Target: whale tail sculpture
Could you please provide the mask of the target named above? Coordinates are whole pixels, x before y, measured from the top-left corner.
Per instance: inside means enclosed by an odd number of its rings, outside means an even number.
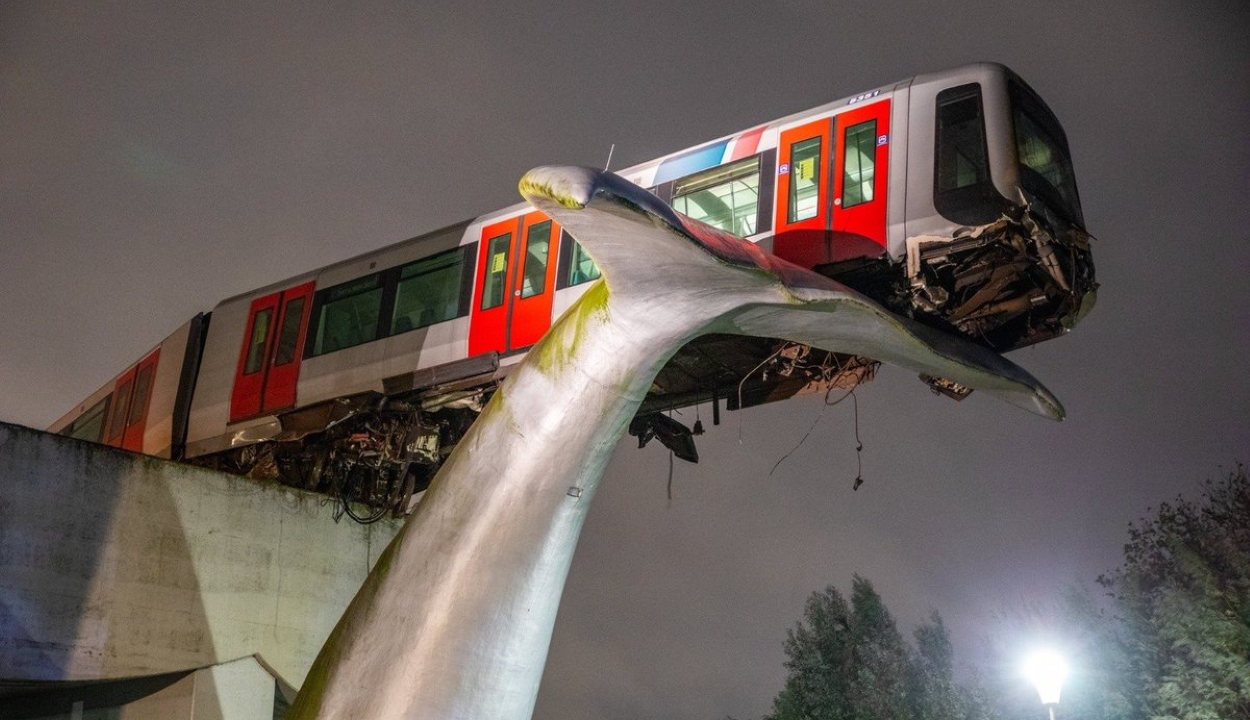
[[[705,333],[732,333],[783,339],[883,361],[984,391],[1049,418],[1062,419],[1061,404],[1025,371],[987,349],[895,316],[865,297],[825,277],[782,261],[748,242],[680,216],[648,192],[609,172],[577,167],[542,167],[529,172],[520,183],[521,194],[570,232],[603,270],[603,276],[551,329],[507,379],[443,467],[414,513],[381,558],[323,647],[288,718],[521,718],[531,717],[562,590],[582,523],[608,458],[665,362],[684,344]]]

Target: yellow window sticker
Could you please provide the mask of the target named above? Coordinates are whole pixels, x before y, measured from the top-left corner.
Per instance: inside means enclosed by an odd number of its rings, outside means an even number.
[[[803,180],[810,180],[814,178],[816,173],[816,158],[812,157],[801,160],[797,165],[796,174],[798,179]]]

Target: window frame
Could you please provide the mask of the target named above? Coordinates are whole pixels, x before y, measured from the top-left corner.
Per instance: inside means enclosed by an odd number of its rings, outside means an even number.
[[[524,231],[521,259],[518,276],[519,299],[526,299],[542,295],[546,292],[546,278],[551,259],[552,230],[555,226],[554,220],[548,219],[530,225]],[[547,245],[546,251],[542,254],[545,258],[541,270],[536,276],[540,283],[536,289],[526,287],[527,280],[530,280],[531,259],[537,257],[530,252],[535,229],[546,225],[547,231],[546,241]]]
[[[1006,210],[1006,201],[993,185],[992,168],[989,158],[984,97],[980,83],[973,82],[944,89],[935,95],[934,106],[933,181],[933,204],[938,213],[950,221],[965,225],[981,225],[994,221]],[[984,175],[972,184],[953,187],[943,187],[944,152],[945,143],[954,142],[953,131],[943,132],[943,111],[959,103],[974,101],[979,141],[980,160]]]
[[[113,393],[109,393],[77,417],[62,431],[63,435],[69,437],[90,442],[100,442],[104,439],[104,435],[109,418]],[[83,436],[78,434],[80,430],[98,418],[99,426],[94,436]]]
[[[595,281],[602,277],[602,270],[594,263],[593,258],[587,257],[594,266],[596,271],[594,276],[583,279],[575,283],[571,282],[571,276],[574,269],[574,255],[578,252],[585,252],[573,237],[562,228],[561,233],[559,252],[559,263],[557,268],[556,287],[557,291],[571,287],[575,287]]]
[[[1019,170],[1021,187],[1048,203],[1057,214],[1079,226],[1084,227],[1083,213],[1069,146],[1062,125],[1037,94],[1025,82],[1013,77],[1008,79],[1008,98],[1011,106],[1010,115],[1012,126],[1012,143]],[[1022,140],[1021,117],[1031,123],[1036,131],[1034,136],[1059,155],[1061,171],[1066,173],[1069,184],[1068,189],[1057,187],[1036,169],[1025,163],[1021,152]]]
[[[440,256],[461,253],[460,266],[459,293],[456,316],[439,322],[447,322],[467,316],[471,308],[476,268],[475,260],[479,243],[475,241],[421,257],[324,288],[318,289],[313,294],[303,358],[307,360],[423,328],[431,325],[420,326],[398,331],[394,330],[393,324],[397,298],[403,270],[408,267]],[[377,286],[382,292],[379,307],[378,323],[373,339],[327,351],[315,352],[321,337],[321,321],[326,306],[331,303],[330,295],[334,290],[372,276],[377,276]],[[367,292],[376,288],[360,291]]]
[[[872,118],[846,127],[843,134],[843,149],[841,161],[842,169],[842,185],[839,197],[839,205],[842,210],[873,202],[875,198],[877,131],[877,118]],[[854,147],[861,164],[858,170],[860,179],[852,180],[848,170],[848,160],[851,156],[851,132],[856,132],[858,138],[866,135],[860,130],[866,128],[870,151],[867,156],[872,164],[871,177],[865,182],[862,178],[863,170],[862,159],[865,155],[857,143]],[[852,202],[847,202],[848,188],[853,186],[857,188],[860,194],[859,199]],[[867,184],[867,193],[862,192]]]
[[[156,371],[156,365],[149,363],[141,363],[138,367],[134,381],[134,387],[125,425],[127,429],[140,423],[146,417],[147,407],[150,402]]]
[[[377,271],[339,283],[316,292],[314,299],[313,314],[310,318],[309,329],[310,337],[306,344],[305,359],[322,356],[382,339],[386,335],[382,332],[384,313],[389,283],[385,282],[384,271]],[[337,302],[375,291],[379,292],[378,305],[378,314],[373,331],[372,337],[328,350],[322,350],[325,313],[328,307]],[[335,292],[360,282],[361,288],[353,292],[334,297]]]
[[[741,220],[751,216],[753,231],[740,236],[749,237],[765,232],[762,228],[761,219],[764,214],[764,207],[772,203],[771,194],[765,195],[766,159],[761,152],[747,157],[725,163],[676,179],[669,185],[668,202],[677,212],[732,234],[739,235],[736,225]],[[691,198],[699,193],[730,185],[729,197],[734,198],[733,184],[741,182],[754,174],[755,213],[739,215],[737,204],[727,205],[731,227],[727,228],[696,218],[676,208],[678,201],[684,198]],[[754,164],[753,170],[735,171],[735,167],[747,168]],[[681,193],[683,184],[690,187]]]
[[[275,343],[273,355],[272,367],[280,367],[295,361],[299,339],[299,333],[302,317],[305,311],[306,295],[299,295],[288,300],[283,304],[282,313],[282,319],[275,331]],[[289,356],[283,357],[283,350],[288,328],[293,328],[293,333],[289,347]],[[299,304],[298,310],[292,314],[292,305]]]
[[[264,369],[266,350],[268,346],[269,335],[272,329],[273,309],[269,307],[265,307],[255,313],[252,319],[251,334],[242,374],[246,376],[260,372]],[[264,331],[258,338],[257,331],[260,327],[260,319],[264,317]]]
[[[789,190],[787,200],[787,224],[793,224],[808,221],[821,216],[821,206],[820,193],[823,177],[822,161],[824,137],[820,134],[792,142],[789,149],[790,163],[790,169]],[[815,142],[813,159],[815,160],[814,173],[815,202],[810,214],[802,217],[797,216],[799,198],[798,194],[799,186],[796,181],[798,175],[796,170],[800,161],[795,160],[799,146]]]
[[[483,287],[479,311],[487,311],[501,307],[507,302],[508,280],[508,273],[510,265],[511,248],[515,241],[514,235],[516,230],[511,231],[487,239],[485,251],[486,255],[482,279]],[[492,269],[491,265],[496,257],[495,246],[497,241],[501,241],[503,249],[502,256],[502,267],[497,270]],[[501,290],[498,301],[493,303],[494,298],[489,296],[487,292],[496,287]],[[486,285],[492,280],[496,280],[499,285]]]
[[[393,278],[388,284],[393,287],[392,302],[385,308],[388,320],[385,324],[387,332],[386,337],[392,337],[463,317],[468,315],[472,297],[472,285],[474,269],[472,259],[476,253],[477,242],[458,246],[407,262],[392,268]],[[445,256],[456,255],[460,256],[458,262],[460,273],[458,281],[456,314],[451,317],[424,324],[415,324],[411,327],[401,330],[396,329],[395,325],[402,283],[420,275],[415,275],[405,278],[403,273],[410,268],[425,263],[432,262]]]
[[[109,413],[104,432],[105,436],[104,441],[108,444],[119,442],[124,438],[131,400],[133,393],[134,377],[132,376],[115,389],[112,395],[118,402],[110,404]]]

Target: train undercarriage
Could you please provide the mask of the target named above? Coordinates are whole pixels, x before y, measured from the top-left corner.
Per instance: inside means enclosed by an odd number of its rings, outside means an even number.
[[[444,460],[469,429],[503,379],[497,372],[457,382],[455,386],[433,386],[390,394],[371,392],[336,399],[281,415],[282,430],[273,439],[190,461],[198,464],[260,480],[277,482],[330,496],[338,503],[341,513],[360,523],[372,523],[388,515],[400,516],[412,509],[414,497],[426,489]],[[655,438],[682,459],[698,462],[693,436],[702,432],[702,423],[690,428],[671,417],[672,410],[710,403],[709,420],[718,425],[721,407],[733,410],[804,394],[852,387],[871,380],[879,363],[858,357],[822,351],[786,341],[723,335],[702,336],[682,349],[659,374],[629,429],[642,445]]]

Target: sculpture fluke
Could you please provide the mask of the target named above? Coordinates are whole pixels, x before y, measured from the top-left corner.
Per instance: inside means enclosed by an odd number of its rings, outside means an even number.
[[[649,193],[612,174],[581,168],[538,168],[521,180],[521,194],[564,226],[600,266],[605,276],[566,312],[501,385],[477,421],[449,457],[407,523],[386,550],[320,652],[288,717],[372,720],[409,719],[525,719],[532,715],[560,596],[584,518],[611,453],[645,397],[656,374],[680,347],[701,334],[727,332],[784,338],[891,362],[990,392],[1053,418],[1062,416],[1058,402],[1027,373],[993,353],[894,316],[867,299],[823,277],[781,261],[748,242],[682,218]]]
[[[628,282],[612,282],[617,295],[666,296],[675,290],[685,293],[732,289],[736,291],[722,317],[710,319],[706,332],[722,332],[784,339],[842,353],[862,355],[978,389],[1048,418],[1063,419],[1063,408],[1057,399],[1028,373],[991,350],[893,314],[870,299],[826,277],[777,258],[749,242],[679,215],[655,196],[611,173],[578,167],[540,167],[527,173],[519,186],[526,199],[561,223],[583,246],[610,279],[628,276]],[[729,267],[745,272],[739,283],[725,283]]]

